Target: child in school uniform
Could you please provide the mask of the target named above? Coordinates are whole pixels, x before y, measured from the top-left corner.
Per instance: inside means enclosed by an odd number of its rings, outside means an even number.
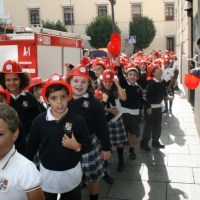
[[[124,149],[123,144],[127,142],[127,139],[125,130],[122,117],[122,113],[120,101],[125,101],[126,99],[126,94],[120,85],[117,76],[115,76],[113,71],[106,69],[100,77],[100,80],[99,89],[103,94],[103,103],[104,109],[106,112],[106,117],[110,135],[110,140],[112,145],[115,145],[117,148],[118,157],[119,161],[118,163],[117,170],[118,172],[122,172],[124,170],[123,149]]]
[[[45,200],[44,195],[41,188],[41,176],[34,164],[27,159],[16,151],[14,143],[18,137],[19,131],[18,127],[19,121],[18,115],[14,109],[10,106],[6,104],[0,104],[0,134],[1,132],[0,141],[0,199],[3,200]]]
[[[16,110],[23,125],[25,130],[26,138],[28,139],[29,132],[32,124],[32,122],[36,116],[40,114],[40,111],[38,102],[34,96],[28,92],[24,90],[29,86],[30,80],[29,74],[25,72],[22,72],[22,70],[20,66],[17,61],[11,60],[9,60],[4,63],[1,73],[0,71],[0,85],[9,92],[11,96],[10,101],[10,106],[11,106]]]
[[[71,86],[65,82],[59,75],[55,73],[48,80],[42,90],[43,98],[50,106],[47,111],[36,117],[31,128],[30,134],[25,153],[25,155],[28,159],[33,160],[33,157],[39,148],[39,154],[41,162],[40,165],[40,170],[42,178],[42,188],[44,192],[46,200],[56,200],[59,193],[61,196],[61,200],[81,200],[81,191],[80,184],[82,175],[82,171],[80,162],[82,154],[86,153],[91,150],[91,140],[85,123],[82,117],[70,111],[67,106],[72,94]]]
[[[24,129],[22,124],[20,120],[19,121],[19,133],[17,138],[14,143],[15,144],[15,148],[19,153],[23,155],[25,150],[26,145],[26,141]],[[10,102],[10,94],[6,89],[5,91],[1,85],[0,86],[0,105],[3,104],[8,104],[9,106]]]
[[[142,95],[142,90],[140,86],[138,85],[136,81],[138,80],[139,76],[138,70],[136,68],[132,67],[128,68],[126,72],[126,77],[124,77],[122,70],[120,66],[119,58],[118,57],[116,61],[117,63],[117,73],[120,83],[121,87],[125,90],[127,96],[127,100],[125,101],[121,101],[121,103],[123,115],[122,115],[125,128],[127,135],[129,132],[129,156],[131,160],[135,160],[136,159],[136,155],[134,151],[134,147],[136,142],[136,135],[138,134],[139,130],[139,115],[140,103],[144,104],[147,108],[147,112],[151,113],[151,106],[150,106]]]
[[[174,72],[172,68],[170,68],[170,58],[168,57],[164,57],[163,60],[163,67],[162,71],[163,69],[162,77],[163,79],[166,83],[166,89],[167,93],[165,94],[167,94],[165,98],[164,99],[165,106],[165,110],[162,112],[167,113],[169,112],[171,115],[172,111],[172,107],[173,99],[172,97],[174,97],[174,90],[173,86],[174,80]],[[169,108],[168,105],[168,101],[169,103]],[[169,97],[170,95],[170,99]]]
[[[34,77],[36,78],[32,78],[30,82],[30,84],[28,88],[28,91],[35,96],[35,97],[38,101],[39,102],[40,112],[42,112],[46,111],[47,107],[47,104],[43,101],[42,96],[42,88],[43,88],[45,83],[42,79],[41,77]]]
[[[90,135],[92,139],[92,151],[82,156],[82,166],[83,174],[82,183],[89,184],[90,200],[98,200],[99,187],[99,183],[100,179],[104,176],[105,168],[104,162],[111,156],[111,147],[110,142],[109,133],[106,120],[103,107],[100,101],[96,99],[93,95],[94,95],[94,90],[92,86],[92,81],[90,75],[89,77],[88,68],[82,65],[78,65],[73,68],[71,72],[68,76],[67,81],[71,85],[72,89],[73,96],[72,100],[68,103],[69,110],[73,111],[83,117],[87,125]]]
[[[163,99],[166,94],[165,87],[165,83],[162,79],[162,69],[157,65],[153,63],[148,66],[147,71],[148,69],[148,75],[152,77],[152,79],[147,88],[147,94],[146,98],[148,103],[150,104],[152,108],[152,112],[148,113],[147,114],[144,126],[142,139],[140,142],[140,148],[144,149],[146,151],[151,151],[151,149],[148,144],[152,136],[152,146],[156,147],[157,148],[165,148],[165,146],[159,142],[159,141],[161,134],[162,114],[162,108],[161,103]]]
[[[173,86],[175,91],[179,90],[178,83],[177,78],[178,80],[179,71],[178,64],[178,60],[176,55],[172,55],[173,63],[173,68],[172,66],[174,73],[174,82]]]

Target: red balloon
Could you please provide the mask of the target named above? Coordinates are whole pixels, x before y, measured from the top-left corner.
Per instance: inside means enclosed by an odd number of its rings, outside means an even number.
[[[196,89],[198,87],[199,83],[199,79],[195,76],[191,74],[187,74],[189,73],[185,74],[184,81],[185,84],[187,88],[191,89],[192,90]]]
[[[121,51],[121,36],[117,33],[113,33],[111,36],[111,40],[108,44],[107,46],[108,52],[109,53],[114,57],[117,57]]]

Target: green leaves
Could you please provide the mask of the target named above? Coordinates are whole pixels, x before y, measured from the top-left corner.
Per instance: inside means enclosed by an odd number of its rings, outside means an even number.
[[[52,21],[51,23],[49,20],[44,21],[43,19],[42,21],[43,27],[48,29],[62,31],[67,32],[67,30],[63,23],[62,23],[59,19],[56,23]]]
[[[129,24],[129,34],[131,35],[135,35],[137,39],[137,42],[135,46],[140,49],[142,49],[146,48],[150,45],[154,38],[156,34],[156,29],[153,21],[146,16],[142,16],[134,19],[134,21],[131,21]]]
[[[106,15],[99,18],[97,17],[92,19],[90,23],[91,24],[86,25],[85,30],[86,30],[86,34],[91,37],[90,44],[93,48],[96,48],[107,47],[107,45],[110,40],[110,39],[112,32],[112,21],[111,17]],[[115,21],[115,32],[120,33],[122,33],[121,32]]]

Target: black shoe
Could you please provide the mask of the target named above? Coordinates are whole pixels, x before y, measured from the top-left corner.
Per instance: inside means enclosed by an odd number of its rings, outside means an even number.
[[[136,158],[136,154],[133,152],[129,152],[129,156],[131,160],[135,160]]]
[[[146,151],[151,151],[151,149],[148,145],[148,144],[143,145],[145,144],[140,144],[140,148]]]
[[[164,145],[159,142],[155,143],[152,143],[152,146],[157,148],[161,148],[164,149],[165,147],[165,145]]]
[[[175,86],[174,90],[176,91],[180,90],[178,86]]]
[[[164,110],[164,111],[161,112],[163,113],[168,113],[168,110]]]
[[[111,185],[112,183],[113,185],[114,180],[115,179],[113,179],[106,173],[103,178],[106,182],[107,183]]]
[[[87,185],[85,183],[81,182],[81,187],[82,189],[86,187]]]
[[[124,171],[124,162],[119,162],[118,166],[117,167],[117,171],[120,172]]]

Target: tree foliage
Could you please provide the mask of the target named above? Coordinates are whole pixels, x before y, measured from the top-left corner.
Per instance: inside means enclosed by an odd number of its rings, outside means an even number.
[[[86,26],[86,34],[91,37],[91,40],[89,42],[92,47],[97,48],[103,47],[107,47],[107,45],[110,40],[110,39],[112,32],[112,20],[110,16],[105,15],[105,16],[93,18],[89,24],[87,25]],[[116,22],[115,22],[114,26],[115,28],[115,32],[117,33],[121,33],[121,32]]]
[[[2,28],[2,26],[11,26],[5,23],[7,22],[4,22],[4,21],[0,19],[0,34],[3,33],[5,33],[6,30],[6,33],[13,33],[13,31],[8,29],[4,30],[6,29]]]
[[[67,30],[64,24],[59,20],[57,22],[53,22],[52,20],[52,22],[48,20],[44,21],[45,20],[42,20],[43,28],[45,28],[55,30],[67,32]]]
[[[156,34],[156,29],[153,21],[147,17],[145,16],[140,16],[142,17],[138,17],[129,23],[129,31],[130,35],[135,35],[136,37],[136,45],[135,43],[136,48],[141,49],[147,48],[150,45],[154,38]]]

